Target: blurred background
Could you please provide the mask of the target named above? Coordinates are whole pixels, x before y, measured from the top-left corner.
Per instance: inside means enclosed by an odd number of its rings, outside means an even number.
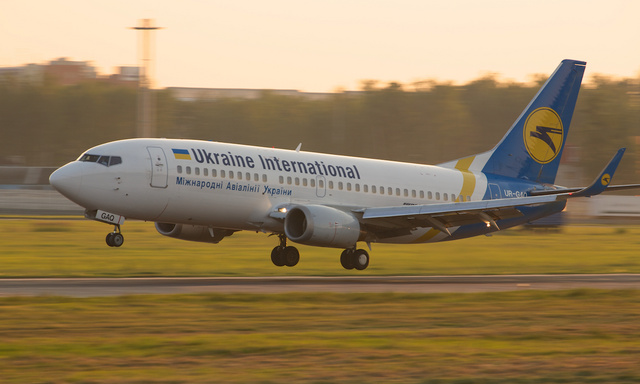
[[[640,27],[633,17],[640,11],[640,3],[618,0],[607,2],[565,0],[560,3],[544,0],[531,4],[498,0],[441,2],[404,0],[399,2],[329,1],[318,4],[279,0],[267,4],[257,1],[224,2],[114,1],[107,6],[72,0],[53,3],[8,1],[0,20],[3,48],[0,57],[0,199],[19,190],[47,190],[50,171],[78,157],[85,149],[109,141],[140,136],[140,104],[146,104],[152,130],[146,136],[200,139],[293,149],[302,141],[302,150],[434,164],[492,149],[563,58],[581,59],[588,63],[557,182],[569,186],[588,185],[620,146],[628,149],[615,177],[614,184],[637,183],[640,178],[640,52],[630,43],[640,35]],[[628,206],[606,209],[640,215],[638,204],[629,199]],[[151,31],[131,30],[144,24],[141,15],[160,29]],[[14,209],[9,202],[0,206],[5,213]]]

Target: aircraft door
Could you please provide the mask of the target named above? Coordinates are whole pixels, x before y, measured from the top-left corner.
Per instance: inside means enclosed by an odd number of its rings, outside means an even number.
[[[501,190],[498,184],[489,184],[489,186],[491,194],[491,199],[500,199],[501,197]]]
[[[151,174],[151,187],[160,188],[166,188],[168,184],[168,170],[166,158],[165,154],[162,148],[158,147],[146,147],[150,155],[152,173]]]
[[[321,197],[319,198],[325,197],[326,193],[326,181],[324,176],[322,176],[318,175],[317,177],[316,175],[316,193],[317,197]]]

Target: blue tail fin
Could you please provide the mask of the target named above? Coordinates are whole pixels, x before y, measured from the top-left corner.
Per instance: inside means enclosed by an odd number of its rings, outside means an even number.
[[[554,183],[574,110],[586,64],[584,61],[563,60],[555,71],[524,110],[501,141],[489,152],[476,156],[480,160],[475,164],[482,172],[514,178],[525,179],[542,183]]]

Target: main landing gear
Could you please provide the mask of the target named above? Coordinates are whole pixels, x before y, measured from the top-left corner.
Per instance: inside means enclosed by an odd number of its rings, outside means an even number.
[[[115,225],[114,227],[114,231],[106,235],[106,242],[108,246],[113,247],[121,247],[124,242],[124,238],[122,234],[121,235],[120,225]]]
[[[280,243],[278,246],[274,247],[271,253],[271,259],[274,265],[279,266],[287,266],[292,267],[298,264],[300,257],[298,249],[295,247],[286,245],[287,238],[283,233],[279,235]],[[340,258],[341,265],[346,269],[364,270],[368,267],[370,259],[369,254],[364,249],[355,249],[355,247],[343,251]]]
[[[296,265],[299,261],[300,257],[299,252],[295,247],[286,245],[286,241],[287,239],[285,235],[281,234],[279,236],[280,241],[280,245],[272,249],[271,255],[271,259],[274,265],[279,266],[285,266],[292,267]]]
[[[355,249],[355,247],[352,249],[347,249],[342,252],[340,259],[341,264],[345,269],[350,270],[352,269],[363,270],[367,268],[369,264],[370,259],[369,255],[366,250],[360,249]]]

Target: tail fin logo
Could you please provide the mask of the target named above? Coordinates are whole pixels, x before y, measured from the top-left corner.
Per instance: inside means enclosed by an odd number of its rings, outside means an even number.
[[[523,137],[525,146],[530,156],[537,162],[541,164],[546,164],[554,160],[562,148],[564,137],[564,131],[561,119],[557,113],[551,108],[544,107],[534,110],[528,117],[525,123],[523,131],[524,137]]]

